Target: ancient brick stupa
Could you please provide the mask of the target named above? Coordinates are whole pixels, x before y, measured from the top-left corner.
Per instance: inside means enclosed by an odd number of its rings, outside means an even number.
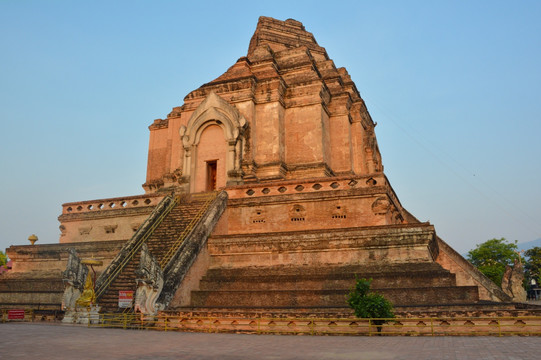
[[[104,261],[96,287],[97,302],[106,310],[118,311],[120,291],[134,291],[145,294],[146,304],[135,302],[139,310],[151,313],[161,309],[279,309],[291,311],[347,312],[345,295],[354,283],[355,276],[374,278],[373,287],[391,300],[398,308],[435,307],[508,301],[509,297],[438,237],[432,224],[420,222],[404,209],[384,173],[374,130],[375,125],[356,87],[344,67],[337,68],[327,53],[300,22],[290,19],[283,21],[261,16],[247,52],[222,75],[188,94],[182,106],[175,107],[165,119],[155,120],[151,125],[147,176],[144,195],[69,203],[62,206],[60,245],[12,246],[7,252],[14,262],[12,272],[1,284],[5,290],[10,282],[39,281],[39,287],[12,287],[11,300],[4,294],[0,300],[3,304],[36,303],[53,308],[60,306],[63,289],[61,271],[65,271],[70,247],[82,258],[92,256]]]

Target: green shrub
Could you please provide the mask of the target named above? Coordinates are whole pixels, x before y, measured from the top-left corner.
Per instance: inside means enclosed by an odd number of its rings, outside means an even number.
[[[347,297],[347,302],[354,311],[355,315],[360,318],[378,319],[385,318],[394,318],[393,306],[391,302],[384,298],[384,296],[378,293],[370,292],[370,286],[373,279],[356,278],[356,284],[351,290]],[[373,324],[378,325],[378,332],[381,332],[381,326],[386,320],[372,320]]]

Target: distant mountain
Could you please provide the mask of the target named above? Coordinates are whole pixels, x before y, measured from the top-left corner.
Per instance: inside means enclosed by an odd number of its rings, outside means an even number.
[[[534,247],[541,247],[541,238],[538,238],[538,239],[527,242],[519,243],[517,243],[518,249],[519,251],[526,250],[530,249]]]

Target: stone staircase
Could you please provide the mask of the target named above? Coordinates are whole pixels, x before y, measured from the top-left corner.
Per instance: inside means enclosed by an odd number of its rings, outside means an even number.
[[[118,305],[119,291],[124,290],[133,291],[135,295],[136,288],[135,277],[135,271],[139,264],[139,256],[135,256],[124,268],[118,276],[110,285],[105,293],[98,300],[98,304],[102,307],[101,310],[105,312],[112,312],[118,310]]]
[[[160,264],[163,270],[179,248],[184,238],[194,226],[210,205],[210,203],[217,194],[194,194],[181,200],[177,203],[163,219],[160,225],[157,226],[145,242],[150,252]],[[120,290],[136,291],[136,279],[135,270],[138,268],[140,259],[140,247],[125,265],[103,293],[98,299],[98,303],[102,308],[101,312],[114,312],[119,310],[118,305],[118,296]]]

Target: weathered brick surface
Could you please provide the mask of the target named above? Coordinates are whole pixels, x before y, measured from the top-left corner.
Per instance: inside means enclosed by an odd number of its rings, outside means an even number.
[[[213,236],[209,240],[209,251],[211,256],[210,269],[202,279],[199,290],[192,293],[192,306],[200,307],[293,308],[341,308],[347,308],[345,297],[354,284],[356,276],[374,279],[373,289],[383,294],[396,305],[422,305],[476,303],[479,299],[477,286],[456,286],[456,276],[436,263],[431,248],[435,240],[433,227],[427,224],[386,226],[329,230],[325,232],[318,231],[270,233]]]
[[[359,175],[371,173],[382,173],[381,158],[373,130],[375,126],[358,91],[344,68],[337,68],[326,52],[300,22],[288,20],[284,21],[261,17],[251,41],[247,56],[241,58],[222,75],[188,94],[182,106],[175,107],[165,120],[156,120],[150,127],[149,163],[145,188],[150,192],[170,184],[171,175],[181,183],[189,183],[192,190],[202,185],[201,174],[205,174],[204,161],[209,151],[218,152],[212,156],[218,160],[219,176],[228,179],[222,184],[229,184],[234,177],[233,173],[242,170],[242,181],[247,182],[335,176],[340,174]],[[248,123],[234,130],[217,116],[210,116],[208,120],[217,119],[229,147],[220,149],[223,140],[214,143],[212,149],[197,141],[200,129],[191,129],[202,112],[216,110],[222,113],[227,106],[215,105],[211,108],[205,103],[212,92],[232,106]],[[185,162],[186,155],[192,160]]]

